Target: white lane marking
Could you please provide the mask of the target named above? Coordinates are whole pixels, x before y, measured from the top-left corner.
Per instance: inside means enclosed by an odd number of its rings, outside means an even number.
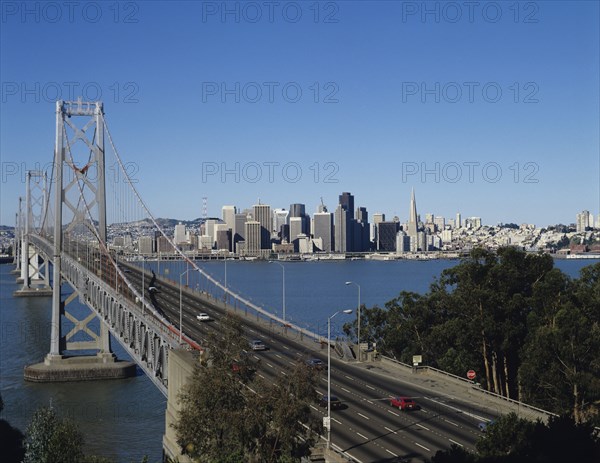
[[[351,392],[347,389],[343,387],[341,387],[341,389],[348,393],[349,393]]]
[[[265,378],[262,374],[258,374],[259,377],[263,379],[265,379]]]
[[[342,423],[342,422],[332,417],[331,416],[331,420],[332,420],[341,425]]]
[[[275,354],[276,357],[281,358],[282,358],[282,356],[278,354]]]
[[[373,390],[375,390],[375,388],[367,384],[365,386]]]
[[[289,347],[285,346],[287,345],[282,345],[283,348],[287,350],[290,350]]]
[[[393,411],[389,410],[387,410],[388,412],[396,416],[400,416],[399,414]]]
[[[366,440],[369,440],[369,438],[358,432],[356,432],[356,434],[362,437]]]
[[[316,407],[311,404],[310,407],[316,411],[319,411]]]
[[[344,375],[347,379],[353,380],[355,379],[347,375]]]
[[[384,427],[385,429],[395,434],[397,434],[397,432],[387,427]]]
[[[358,412],[357,413],[358,415],[368,420],[370,420],[370,418]]]
[[[430,429],[418,423],[416,423],[416,425],[424,429],[429,431]]]
[[[372,400],[366,399],[367,402],[371,404],[374,404],[374,402],[370,401]]]
[[[269,367],[274,368],[273,365],[267,362],[266,362]]]
[[[290,364],[294,366],[296,365],[296,363],[292,361],[289,361]]]
[[[428,451],[432,451],[430,449],[416,442],[415,441],[415,445],[416,445]]]
[[[386,451],[387,452],[394,456],[396,459],[398,456],[398,455],[391,451],[387,449],[385,449]]]
[[[444,403],[428,397],[423,397],[426,399],[451,409],[458,412],[465,414],[467,416],[483,421],[485,420],[485,418],[468,412],[462,410],[458,408]]]
[[[463,445],[449,438],[448,440],[451,442],[460,446],[463,447]]]
[[[446,421],[446,422],[451,424],[457,427],[459,427],[459,425],[458,424],[446,419],[443,420]]]
[[[282,374],[286,376],[288,376],[286,375],[288,374],[283,371],[281,371]]]
[[[249,331],[253,333],[257,333],[256,332],[254,329],[248,328]]]

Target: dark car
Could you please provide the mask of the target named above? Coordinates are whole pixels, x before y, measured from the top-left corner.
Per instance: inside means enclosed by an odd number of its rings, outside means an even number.
[[[317,358],[313,358],[306,360],[306,364],[311,368],[317,370],[325,370],[327,369],[327,365],[321,360]]]
[[[343,408],[343,404],[338,397],[332,395],[330,403],[331,409],[338,409]],[[328,404],[328,397],[327,395],[323,395],[320,400],[319,402],[319,406],[324,407],[326,408]]]

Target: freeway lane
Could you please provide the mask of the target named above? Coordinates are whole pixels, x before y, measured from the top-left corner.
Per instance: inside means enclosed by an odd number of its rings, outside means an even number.
[[[448,448],[453,442],[472,451],[479,434],[477,423],[483,418],[493,418],[482,409],[397,379],[376,374],[359,365],[341,362],[332,351],[332,392],[345,403],[346,409],[332,411],[332,442],[340,449],[362,462],[421,461],[434,455],[437,450]],[[286,336],[280,327],[270,326],[267,322],[257,323],[254,317],[242,315],[244,326],[249,334],[249,339],[261,339],[271,350],[254,354],[261,359],[258,375],[268,380],[285,373],[285,369],[298,362],[313,356],[326,360],[325,352],[318,349],[319,345],[310,340],[290,339],[291,335]],[[220,307],[192,296],[184,288],[183,297],[183,323],[185,333],[201,344],[209,330],[219,329],[219,319],[225,314]],[[161,280],[158,284],[160,291],[154,295],[156,305],[176,326],[179,322],[179,287]],[[422,409],[417,411],[405,412],[390,408],[388,399],[392,395],[413,396]],[[141,287],[141,274],[131,266],[132,272],[128,275],[137,286]],[[213,322],[198,322],[195,317],[199,312],[206,312],[213,318]],[[327,388],[326,372],[322,372],[318,391],[324,394]],[[314,404],[313,411],[318,416],[325,416],[326,410]]]

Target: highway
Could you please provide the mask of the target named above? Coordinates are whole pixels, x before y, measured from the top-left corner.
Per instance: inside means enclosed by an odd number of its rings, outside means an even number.
[[[332,351],[331,391],[343,402],[343,408],[332,411],[332,443],[336,449],[344,452],[359,462],[420,462],[433,456],[437,450],[446,449],[454,443],[474,452],[474,445],[480,434],[477,423],[494,417],[475,406],[399,379],[369,371],[368,365],[343,362],[339,360],[336,353]],[[327,361],[326,351],[320,349],[320,345],[311,340],[291,339],[282,332],[282,328],[271,326],[265,320],[258,324],[252,316],[241,316],[249,339],[261,339],[270,349],[253,353],[254,357],[261,360],[257,374],[268,380],[280,375],[298,362],[314,357]],[[223,312],[221,308],[192,296],[184,290],[183,295],[183,333],[203,345],[209,330],[218,330]],[[150,294],[147,290],[150,279],[146,275],[145,280],[146,289],[145,298],[151,298],[156,308],[162,311],[175,325],[179,326],[179,290],[177,286],[157,279],[158,293]],[[413,397],[421,409],[413,411],[401,411],[390,406],[388,398],[393,395]],[[141,289],[141,274],[135,267],[127,265],[132,271],[126,275]],[[327,394],[327,372],[321,370],[318,393]],[[209,322],[199,322],[195,316],[201,312],[207,312],[213,320]],[[317,416],[326,416],[326,409],[315,404],[310,407]]]

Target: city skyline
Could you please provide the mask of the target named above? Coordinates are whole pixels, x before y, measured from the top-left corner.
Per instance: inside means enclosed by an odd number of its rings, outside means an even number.
[[[183,8],[164,8],[160,3],[144,2],[135,15],[115,16],[107,7],[98,23],[64,11],[59,21],[40,15],[5,14],[1,30],[2,104],[0,108],[0,150],[2,168],[0,224],[12,225],[26,170],[47,166],[52,162],[55,99],[103,100],[106,117],[129,173],[155,216],[201,217],[202,197],[209,197],[209,216],[219,215],[218,204],[234,204],[241,198],[261,198],[264,203],[289,205],[300,198],[313,210],[322,196],[330,205],[341,191],[352,191],[367,210],[402,216],[406,213],[405,200],[414,186],[419,192],[419,202],[447,218],[457,213],[484,216],[486,223],[571,223],[577,211],[600,211],[599,105],[599,6],[597,2],[538,2],[536,12],[525,9],[529,2],[503,6],[499,20],[464,10],[458,23],[448,20],[445,9],[423,15],[406,11],[411,2],[346,2],[321,4],[320,16],[306,6],[299,21],[278,15],[252,23],[244,16],[208,14],[202,3],[182,3]],[[103,34],[101,44],[72,43],[72,56],[96,55],[103,66],[81,66],[77,59],[57,67],[54,55],[64,44],[57,28],[72,36]],[[36,56],[35,62],[23,63],[22,56]],[[168,80],[154,70],[169,69]],[[175,199],[194,198],[194,205]]]

